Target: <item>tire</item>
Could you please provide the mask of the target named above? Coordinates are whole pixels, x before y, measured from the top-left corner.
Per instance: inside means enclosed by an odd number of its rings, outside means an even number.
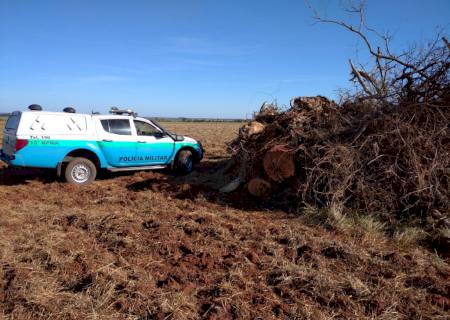
[[[69,183],[73,184],[82,185],[88,184],[94,181],[97,174],[97,170],[95,165],[89,160],[81,157],[77,157],[70,161],[65,168],[65,180]]]
[[[178,153],[176,158],[175,161],[175,168],[178,173],[183,174],[188,174],[192,172],[193,171],[194,163],[194,157],[191,151],[187,150],[183,150]]]

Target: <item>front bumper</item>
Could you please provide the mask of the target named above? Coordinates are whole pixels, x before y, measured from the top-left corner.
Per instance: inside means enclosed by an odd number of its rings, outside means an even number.
[[[202,144],[199,140],[198,142],[199,150],[198,154],[199,152],[198,160],[201,161],[203,159],[204,155],[204,149]]]

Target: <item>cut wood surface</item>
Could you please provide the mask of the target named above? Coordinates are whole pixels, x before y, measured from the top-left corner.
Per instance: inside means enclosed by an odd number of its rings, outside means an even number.
[[[271,188],[270,183],[263,179],[259,178],[253,178],[248,184],[248,190],[251,194],[255,196],[260,197],[264,196],[268,194]]]
[[[281,182],[286,179],[295,175],[295,167],[294,152],[288,147],[284,145],[276,145],[269,150],[266,154],[263,162],[264,170],[268,177],[277,182]]]

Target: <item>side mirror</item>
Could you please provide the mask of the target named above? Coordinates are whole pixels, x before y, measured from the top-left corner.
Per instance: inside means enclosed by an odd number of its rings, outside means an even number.
[[[159,139],[164,137],[166,135],[162,132],[156,132],[152,135],[156,138]]]

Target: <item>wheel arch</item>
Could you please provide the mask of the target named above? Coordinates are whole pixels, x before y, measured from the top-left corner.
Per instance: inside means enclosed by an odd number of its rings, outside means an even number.
[[[64,164],[69,162],[70,161],[74,158],[79,157],[85,158],[93,162],[97,170],[101,169],[102,165],[101,159],[100,158],[94,151],[84,148],[79,148],[72,150],[66,154],[62,160],[58,163],[57,168],[57,175],[61,177],[62,169],[62,168]]]
[[[198,163],[201,160],[197,150],[194,147],[190,146],[184,146],[177,150],[177,151],[174,158],[173,157],[174,161],[175,161],[181,151],[187,150],[192,152],[194,159],[194,163]]]

